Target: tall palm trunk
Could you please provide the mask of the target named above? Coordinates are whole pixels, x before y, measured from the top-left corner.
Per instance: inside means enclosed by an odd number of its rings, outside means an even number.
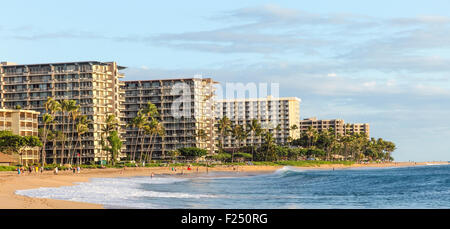
[[[61,143],[62,143],[61,153],[60,158],[60,164],[64,165],[65,148],[65,143],[66,139],[65,134],[65,115],[63,111],[62,124],[62,134],[63,138]]]
[[[133,154],[133,161],[135,161],[136,157],[137,148],[139,141],[140,131],[142,131],[138,128],[137,134],[136,137],[136,141]]]
[[[47,140],[47,137],[46,132],[47,134],[46,127],[46,122],[44,122],[43,135],[43,145],[41,150],[41,154],[42,166],[45,166],[45,159],[46,153],[45,149]]]
[[[154,137],[154,134],[151,134],[150,137],[150,141],[146,151],[146,155],[145,162],[146,160],[149,164],[150,163],[152,159],[152,154],[151,156],[150,153],[151,149],[152,151],[153,146],[152,142]],[[148,156],[150,155],[150,157]]]
[[[57,134],[56,130],[55,123],[53,125],[52,124],[54,133],[53,140],[53,164],[57,164],[57,155],[56,151],[57,147],[56,148],[57,144],[57,139],[56,134]]]
[[[70,124],[72,124],[71,137],[70,142],[70,146],[69,151],[70,160],[69,162],[71,166],[73,162],[73,159],[75,147],[76,143],[74,146],[73,142],[75,134],[75,120],[74,120],[75,118],[73,114],[72,115],[72,120],[71,118],[72,123]]]
[[[143,152],[143,150],[144,140],[146,135],[144,134],[142,134],[140,145],[140,162],[142,162],[142,158],[144,150]]]
[[[150,135],[150,141],[148,145],[146,152],[147,151],[145,158],[146,156],[146,160],[149,164],[152,160],[153,146],[155,144],[151,143],[153,142],[153,138],[155,137],[155,134],[151,134],[153,135]],[[149,156],[150,154],[150,158]]]

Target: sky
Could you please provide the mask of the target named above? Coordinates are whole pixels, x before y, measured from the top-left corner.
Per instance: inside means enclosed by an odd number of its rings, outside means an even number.
[[[0,19],[0,60],[24,64],[96,60],[101,61],[116,61],[120,65],[127,67],[125,80],[202,76],[210,77],[224,84],[228,82],[279,83],[280,96],[294,96],[302,99],[300,114],[302,119],[314,116],[320,119],[332,119],[339,118],[351,123],[370,123],[371,137],[393,141],[398,146],[393,155],[397,161],[425,161],[450,160],[450,4],[449,0],[411,1],[400,0],[358,1],[354,0],[328,1],[320,0],[308,1],[134,1],[22,1],[2,1]]]

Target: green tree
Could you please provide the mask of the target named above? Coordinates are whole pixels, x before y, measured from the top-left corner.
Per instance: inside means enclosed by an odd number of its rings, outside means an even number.
[[[115,115],[107,115],[104,123],[101,130],[101,138],[102,152],[105,151],[106,151],[106,159],[107,163],[110,163],[110,154],[112,153],[109,149],[107,145],[108,143],[107,139],[113,131],[117,131],[119,126],[119,123]]]
[[[65,150],[66,141],[70,140],[72,139],[68,137],[69,135],[68,133],[70,124],[69,125],[69,120],[71,120],[71,117],[73,113],[77,108],[76,101],[74,100],[70,100],[64,99],[61,103],[61,108],[60,110],[62,114],[62,134],[64,135],[64,139],[62,143],[60,159],[61,159],[61,164],[64,164],[64,160],[66,155]],[[69,147],[68,151],[69,151],[67,155],[68,156],[67,160],[69,159],[70,149]]]
[[[157,136],[159,136],[163,137],[165,134],[165,130],[162,124],[156,120],[151,120],[147,126],[145,126],[144,130],[146,134],[150,136],[150,139],[149,144],[147,148],[146,155],[146,161],[150,162],[152,159],[153,153],[154,143],[153,139]]]
[[[116,164],[117,158],[123,143],[122,142],[117,131],[112,131],[108,137],[107,139],[110,147],[109,146],[109,150],[112,156],[112,165],[114,166]]]
[[[92,121],[88,120],[88,119],[86,115],[83,115],[78,117],[78,122],[76,126],[77,135],[78,141],[78,145],[80,148],[79,152],[78,152],[80,156],[78,156],[78,164],[81,164],[81,155],[83,155],[83,150],[82,139],[83,135],[89,131],[89,123]],[[75,150],[77,147],[78,146],[75,146]]]
[[[234,125],[231,130],[231,136],[234,138],[236,143],[237,143],[237,147],[233,147],[231,160],[234,162],[234,153],[236,148],[239,149],[240,149],[241,145],[241,142],[247,138],[248,134],[242,125]]]
[[[40,133],[39,136],[40,136],[43,143],[43,147],[41,149],[41,163],[44,167],[45,166],[46,160],[46,146],[50,129],[49,130],[50,125],[54,122],[54,118],[51,114],[47,113],[45,113],[42,118],[43,128],[40,129]]]
[[[207,150],[194,147],[184,147],[186,148],[182,148],[178,149],[178,150],[182,156],[186,157],[195,158],[201,157],[207,155]]]
[[[142,131],[144,131],[144,128],[148,123],[146,116],[143,114],[141,110],[140,109],[137,113],[137,115],[130,121],[129,126],[136,129],[137,131],[136,140],[134,148],[134,150],[132,153],[132,158],[134,162],[136,159],[137,147],[139,143],[139,139]]]
[[[260,137],[262,132],[262,128],[260,123],[259,123],[257,119],[253,119],[249,125],[248,124],[248,129],[251,134],[254,140],[256,137]],[[255,147],[256,146],[252,145],[252,160],[254,160],[254,151]]]
[[[225,116],[219,120],[218,123],[218,130],[220,137],[219,147],[223,150],[223,148],[225,137],[229,135],[231,128],[231,123],[230,119],[226,116]]]
[[[45,101],[44,105],[46,112],[50,114],[53,119],[51,123],[52,131],[46,130],[47,138],[49,138],[45,140],[50,140],[49,134],[50,135],[51,134],[52,145],[53,149],[53,164],[56,164],[57,157],[56,152],[57,139],[55,135],[56,131],[56,125],[57,123],[55,114],[61,110],[61,104],[57,101],[52,98],[53,97],[48,97],[46,103]]]

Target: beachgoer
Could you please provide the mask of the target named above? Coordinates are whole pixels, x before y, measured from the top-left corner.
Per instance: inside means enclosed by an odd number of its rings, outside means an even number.
[[[28,168],[29,173],[31,174],[32,172],[32,167],[30,165]]]
[[[55,167],[54,172],[55,175],[59,174],[58,173],[58,167]]]
[[[21,173],[21,169],[19,168],[17,168],[18,174],[19,176]]]
[[[81,171],[81,169],[79,165],[77,168],[77,173],[80,173]]]
[[[151,180],[153,178],[154,174],[152,171],[151,176]]]
[[[76,172],[76,168],[74,167],[72,169],[74,175]]]
[[[43,173],[44,169],[44,167],[40,167],[40,169],[41,175]]]
[[[35,172],[38,173],[39,167],[37,165],[35,168]]]

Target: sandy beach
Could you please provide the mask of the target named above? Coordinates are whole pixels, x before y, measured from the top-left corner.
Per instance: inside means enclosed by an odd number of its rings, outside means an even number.
[[[178,166],[176,173],[168,167],[134,168],[118,169],[109,168],[107,169],[88,169],[82,170],[80,174],[73,174],[72,171],[60,171],[58,175],[54,175],[52,171],[47,171],[42,174],[28,173],[19,176],[16,172],[0,172],[0,209],[102,209],[103,205],[39,198],[32,198],[14,194],[16,190],[33,189],[43,187],[56,187],[73,185],[77,182],[88,182],[90,178],[99,177],[105,178],[110,177],[121,177],[146,176],[164,174],[178,176],[192,176],[205,174],[207,172],[220,171],[231,172],[268,173],[284,167],[282,166],[217,166],[213,168],[199,167],[194,167],[189,172],[186,167],[182,168]],[[313,169],[340,169],[370,167],[394,167],[417,166],[436,164],[448,164],[448,162],[393,162],[391,163],[354,164],[350,166],[336,164],[332,165],[324,165],[313,167],[297,167],[304,170]]]

